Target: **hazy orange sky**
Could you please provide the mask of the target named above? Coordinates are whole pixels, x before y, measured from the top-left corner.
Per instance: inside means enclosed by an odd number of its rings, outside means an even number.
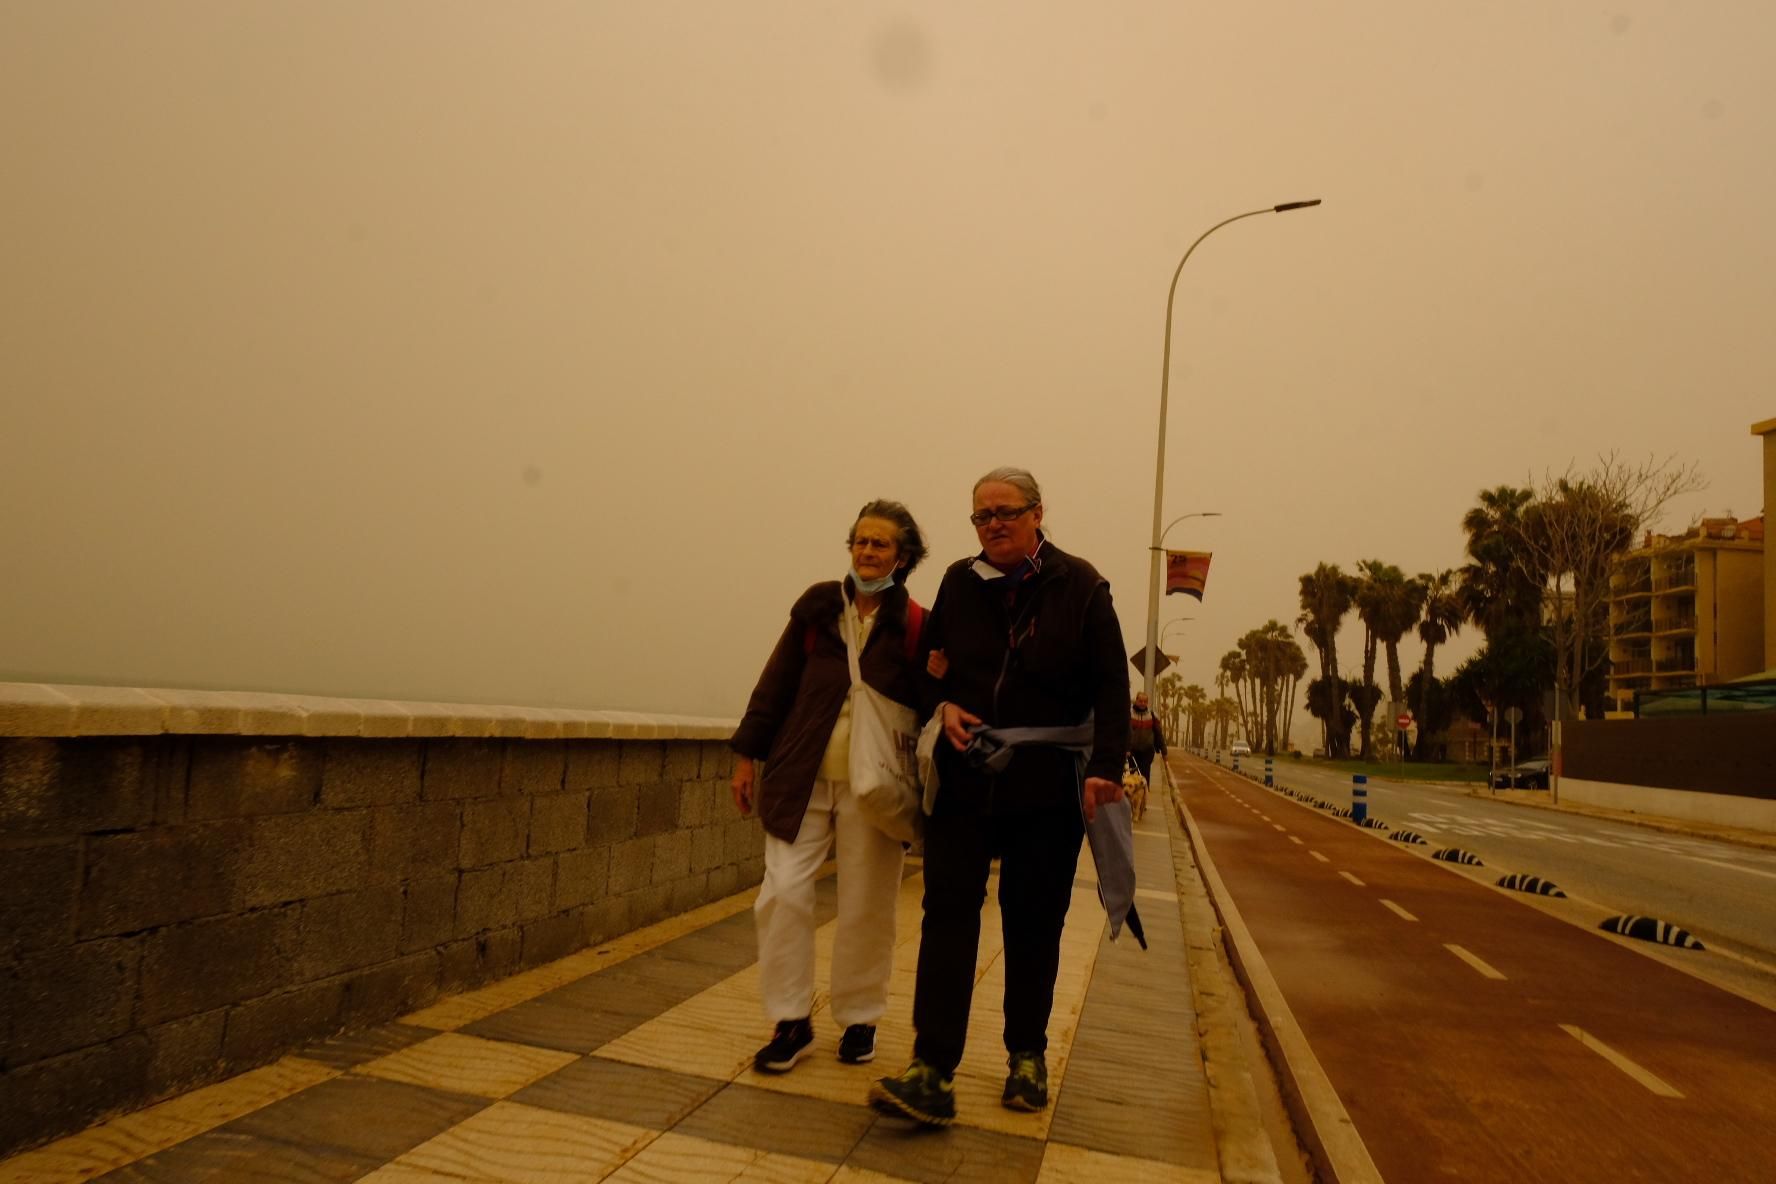
[[[1174,531],[1170,544],[1216,552],[1205,604],[1171,596],[1161,617],[1195,616],[1167,639],[1197,681],[1248,627],[1296,617],[1296,576],[1318,562],[1380,557],[1415,573],[1461,562],[1459,519],[1478,491],[1615,449],[1699,461],[1712,485],[1672,515],[1760,511],[1759,448],[1747,425],[1776,414],[1775,4],[1742,2],[1217,4],[805,3],[58,3],[0,2],[0,313],[0,679],[245,688],[348,695],[737,715],[795,593],[844,570],[843,534],[858,504],[878,495],[906,500],[933,537],[933,560],[912,585],[929,602],[943,562],[974,551],[968,490],[989,467],[1024,464],[1044,482],[1054,537],[1109,576],[1132,651],[1142,636],[1165,289],[1182,249],[1216,220],[1284,200],[1323,197],[1322,209],[1238,222],[1196,252],[1178,291],[1166,514],[1222,512]],[[1475,643],[1465,635],[1438,664],[1445,674]]]

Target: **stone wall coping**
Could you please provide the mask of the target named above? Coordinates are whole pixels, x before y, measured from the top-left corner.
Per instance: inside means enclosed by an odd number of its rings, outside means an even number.
[[[727,740],[738,722],[720,718],[517,706],[335,698],[272,693],[0,682],[0,737],[69,737],[167,734],[376,738],[433,737],[580,739]]]

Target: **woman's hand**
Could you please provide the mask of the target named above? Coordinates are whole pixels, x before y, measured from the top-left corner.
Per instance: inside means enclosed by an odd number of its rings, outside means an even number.
[[[927,673],[934,678],[941,680],[947,675],[948,665],[947,656],[942,649],[935,649],[929,652],[927,663]]]
[[[943,726],[945,733],[953,747],[958,751],[966,749],[973,739],[967,728],[983,723],[981,718],[952,703],[944,702],[940,708],[943,714]]]
[[[753,795],[755,771],[754,763],[751,758],[737,755],[731,785],[734,802],[739,813],[743,816],[751,815],[753,808]]]
[[[1085,817],[1088,823],[1094,819],[1099,805],[1105,805],[1121,800],[1124,796],[1123,785],[1103,778],[1089,777],[1084,782],[1083,806]]]

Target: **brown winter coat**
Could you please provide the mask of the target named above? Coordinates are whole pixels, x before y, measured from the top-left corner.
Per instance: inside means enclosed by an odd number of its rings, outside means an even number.
[[[765,763],[755,782],[755,808],[767,833],[792,842],[801,824],[830,738],[850,687],[848,660],[838,623],[843,603],[840,581],[825,581],[809,587],[792,606],[789,621],[766,664],[730,746],[736,753]],[[925,652],[909,654],[906,636],[908,593],[897,584],[882,593],[876,619],[859,660],[864,682],[896,702],[915,706],[918,698],[917,672],[923,670]]]

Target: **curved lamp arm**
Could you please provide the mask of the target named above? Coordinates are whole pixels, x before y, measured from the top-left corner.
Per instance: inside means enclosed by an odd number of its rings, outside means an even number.
[[[1195,512],[1182,515],[1172,521],[1160,533],[1159,540],[1155,547],[1163,547],[1164,537],[1169,534],[1170,530],[1181,522],[1187,519],[1201,517],[1217,517],[1222,516],[1220,512]]]

